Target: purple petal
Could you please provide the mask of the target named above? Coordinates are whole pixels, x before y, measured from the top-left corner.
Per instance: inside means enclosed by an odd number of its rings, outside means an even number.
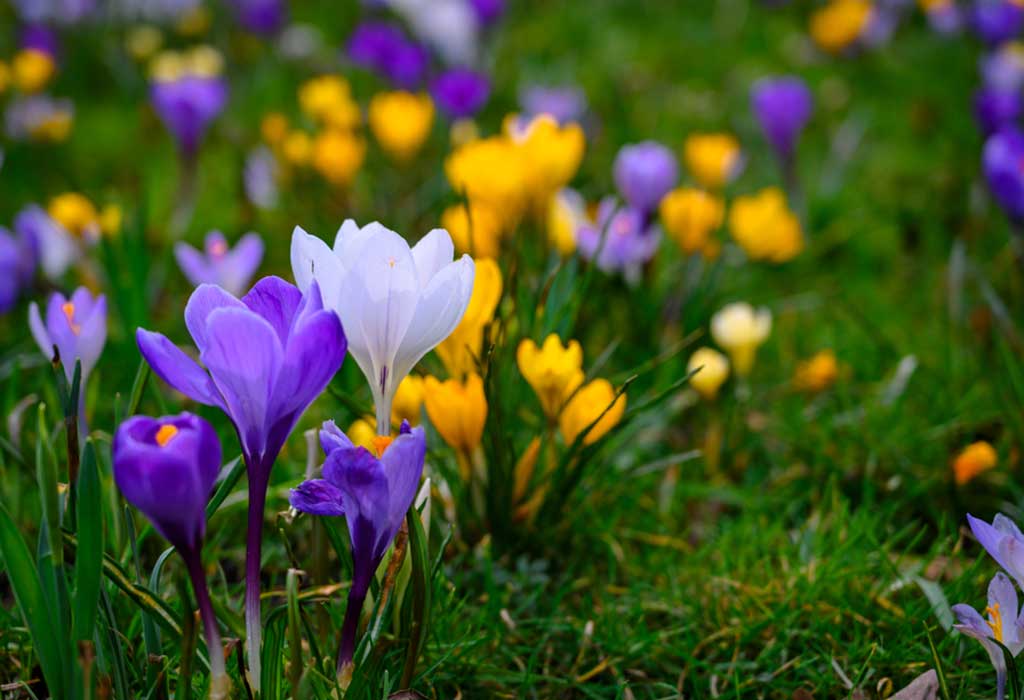
[[[314,515],[331,516],[344,516],[343,495],[339,489],[323,479],[313,479],[301,483],[294,489],[290,490],[289,499],[291,506],[300,511]]]
[[[51,362],[53,358],[53,342],[40,315],[38,303],[32,302],[29,307],[28,319],[31,332],[41,351]]]
[[[183,274],[193,285],[212,284],[216,283],[216,276],[204,255],[189,244],[182,242],[177,242],[174,247],[174,255]]]
[[[212,312],[218,309],[229,308],[244,309],[245,305],[222,288],[214,284],[206,284],[199,285],[191,295],[185,309],[184,316],[186,325],[200,353],[205,349],[208,341],[208,321]]]
[[[965,604],[952,605],[952,611],[957,619],[958,623],[955,627],[964,633],[981,640],[987,639],[991,634],[991,629],[983,618],[972,606]]]
[[[195,362],[163,335],[139,328],[136,334],[137,343],[141,353],[155,373],[174,389],[200,403],[225,408],[221,396],[207,373]]]
[[[107,313],[105,296],[101,294],[96,298],[95,302],[86,306],[88,315],[83,314],[79,316],[79,308],[76,303],[76,319],[80,326],[77,342],[77,356],[81,360],[83,378],[90,373],[95,366],[104,347],[107,333]]]
[[[977,540],[993,559],[1003,568],[1008,570],[1000,552],[1000,543],[1004,536],[991,525],[969,514],[967,516],[970,527]]]
[[[418,427],[406,434],[402,434],[391,443],[384,452],[381,462],[388,482],[389,500],[388,508],[389,526],[392,538],[399,528],[417,492],[423,469],[426,449],[426,439],[423,427]]]
[[[276,412],[280,415],[293,412],[301,412],[322,392],[341,366],[347,346],[337,315],[332,311],[320,311],[306,321],[288,338],[284,356],[284,362],[274,393],[280,402]]]
[[[323,423],[319,434],[321,446],[325,454],[328,455],[336,449],[354,449],[354,445],[348,437],[336,424],[333,420],[328,420]]]
[[[264,255],[264,245],[260,237],[254,233],[249,233],[242,237],[232,251],[228,253],[224,262],[223,281],[225,287],[236,293],[241,293],[246,287],[259,267]]]
[[[275,331],[282,346],[287,343],[292,321],[302,299],[302,294],[297,287],[276,276],[263,277],[241,300],[250,309],[268,322]]]

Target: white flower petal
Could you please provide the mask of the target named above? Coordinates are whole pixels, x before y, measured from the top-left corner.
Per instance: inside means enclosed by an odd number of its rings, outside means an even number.
[[[425,290],[433,277],[445,266],[451,264],[454,254],[454,247],[450,235],[445,229],[438,228],[430,231],[412,248],[412,255],[415,261],[420,289]]]
[[[291,247],[291,260],[293,275],[299,289],[304,293],[308,290],[315,279],[319,286],[325,306],[337,310],[339,296],[344,277],[343,270],[338,259],[323,240],[309,234],[300,227],[296,226],[293,232]]]

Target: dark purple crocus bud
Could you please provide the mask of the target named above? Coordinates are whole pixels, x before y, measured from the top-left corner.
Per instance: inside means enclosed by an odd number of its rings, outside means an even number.
[[[486,26],[495,23],[505,11],[505,0],[469,0],[479,22]]]
[[[42,52],[47,54],[56,61],[59,49],[59,40],[55,32],[42,24],[29,24],[22,28],[19,39],[19,44],[21,49],[30,49]]]
[[[188,158],[194,157],[209,125],[224,110],[228,97],[228,85],[221,77],[208,77],[196,75],[186,75],[172,80],[156,80],[151,84],[150,97],[155,111],[177,142],[181,153]]]
[[[976,0],[971,13],[972,25],[980,38],[990,45],[997,45],[1014,38],[1019,34],[1024,22],[1024,10],[1016,4],[1010,0]]]
[[[405,42],[405,37],[399,28],[389,23],[381,22],[364,22],[356,27],[350,36],[347,45],[347,53],[350,60],[357,65],[366,68],[377,71],[383,70],[388,55],[392,52],[394,47]]]
[[[201,563],[201,547],[206,525],[205,509],[221,465],[221,446],[215,431],[207,421],[190,413],[158,418],[135,416],[122,423],[115,435],[112,448],[113,473],[116,484],[126,499],[151,521],[155,529],[175,547],[186,562],[205,629],[211,673],[211,698],[215,689],[226,691],[228,684],[217,622],[209,596]]]
[[[490,95],[490,80],[484,75],[465,68],[456,68],[443,73],[432,82],[430,90],[439,107],[453,119],[461,119],[473,116],[483,107]]]
[[[286,0],[234,0],[235,10],[240,24],[248,31],[263,36],[272,36],[278,32],[285,23],[286,15]]]
[[[983,87],[976,91],[974,98],[974,108],[975,116],[983,133],[990,134],[998,131],[1005,126],[1012,126],[1021,116],[1024,107],[1020,93],[1016,90],[1008,90],[990,87]]]
[[[755,83],[751,90],[750,96],[752,109],[766,138],[772,146],[780,160],[787,162],[791,160],[799,137],[810,118],[813,110],[813,97],[805,82],[794,75],[776,78],[765,78]]]
[[[982,161],[983,172],[990,191],[1000,206],[1013,221],[1019,224],[1024,222],[1024,132],[1015,127],[1006,127],[988,138],[983,148]]]
[[[623,146],[616,157],[613,167],[614,180],[621,194],[630,206],[643,212],[651,212],[655,210],[666,193],[674,187],[679,177],[677,162],[671,151],[665,146],[655,141],[649,140],[634,144]]]
[[[396,86],[405,90],[411,90],[419,88],[423,83],[430,60],[429,51],[423,46],[413,41],[405,41],[392,47],[392,51],[387,55],[381,73]]]

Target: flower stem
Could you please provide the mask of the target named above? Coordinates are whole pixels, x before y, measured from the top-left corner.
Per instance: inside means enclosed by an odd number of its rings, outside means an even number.
[[[198,546],[189,550],[181,550],[189,574],[204,628],[212,678],[211,688],[222,685],[226,676],[224,655],[216,617],[211,602],[201,561],[201,550]]]
[[[339,681],[343,688],[347,688],[352,676],[354,651],[356,646],[356,639],[361,612],[366,596],[366,587],[353,585],[350,590],[341,635],[336,670]]]
[[[246,580],[245,603],[246,647],[249,666],[250,682],[256,693],[260,692],[261,671],[260,653],[261,645],[261,604],[260,600],[261,586],[260,582],[262,531],[268,477],[260,474],[262,470],[259,465],[247,464],[249,487],[249,498],[245,574]]]

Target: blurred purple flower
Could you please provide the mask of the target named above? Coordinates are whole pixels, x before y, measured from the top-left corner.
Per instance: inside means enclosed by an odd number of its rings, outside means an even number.
[[[42,24],[29,24],[21,29],[19,37],[19,44],[21,49],[31,49],[48,54],[52,58],[56,59],[59,49],[59,40],[55,32]]]
[[[202,539],[206,528],[205,509],[220,469],[222,449],[216,433],[207,421],[189,412],[157,419],[139,415],[130,418],[119,426],[112,445],[113,478],[125,499],[143,513],[153,524],[156,530],[176,548],[186,562],[204,625],[213,684],[227,684],[222,645],[201,562]]]
[[[9,102],[5,114],[5,128],[8,136],[14,141],[23,141],[35,139],[45,132],[47,124],[73,119],[74,111],[73,103],[68,99],[62,98],[56,99],[44,94],[19,96]]]
[[[982,40],[992,45],[997,45],[1014,38],[1019,34],[1024,22],[1024,10],[1016,4],[1010,0],[975,0],[971,13],[972,26]]]
[[[1018,584],[1024,587],[1024,535],[1015,523],[1008,517],[999,512],[990,524],[968,513],[967,518],[971,530],[978,541],[986,551]]]
[[[285,23],[287,11],[286,0],[233,0],[234,7],[240,24],[249,31],[262,36],[271,36],[277,33]]]
[[[194,157],[209,125],[223,110],[228,98],[228,85],[222,78],[187,75],[174,80],[154,81],[151,86],[150,96],[155,111],[176,140],[183,155],[187,158]]]
[[[980,66],[984,85],[993,88],[1011,91],[1024,89],[1024,45],[1017,42],[1010,42],[1000,47],[981,59]]]
[[[674,187],[679,177],[677,162],[671,151],[663,145],[653,140],[648,140],[639,143],[623,146],[618,152],[613,167],[614,180],[620,193],[630,206],[646,214],[656,209],[664,195]]]
[[[621,272],[630,283],[636,283],[639,279],[642,266],[653,257],[660,243],[661,233],[659,226],[649,224],[649,214],[639,209],[627,206],[620,206],[614,197],[609,196],[603,199],[599,205],[597,221],[584,223],[576,232],[577,244],[582,258],[595,262],[599,269],[608,273]]]
[[[45,276],[51,280],[57,280],[80,255],[81,251],[78,241],[39,206],[34,204],[25,207],[15,217],[13,225],[16,235],[21,239],[31,244],[35,258],[39,263]]]
[[[929,25],[933,31],[940,35],[949,36],[957,34],[962,30],[965,21],[964,12],[951,0],[947,0],[928,7],[925,12]]]
[[[994,640],[1004,645],[1015,658],[1024,648],[1024,620],[1019,616],[1018,597],[1013,585],[1004,574],[998,572],[989,584],[985,612],[990,616],[987,620],[971,606],[966,604],[953,605],[952,610],[957,620],[954,628],[966,635],[976,639],[983,645],[997,673],[997,699],[1002,700],[1005,696],[1005,688],[1007,677],[1007,668],[1004,652]]]
[[[1015,223],[1024,223],[1024,166],[1024,134],[1017,127],[1006,127],[987,138],[982,155],[982,169],[990,191],[997,202]]]
[[[566,86],[561,87],[531,86],[521,92],[520,101],[526,119],[531,119],[541,114],[548,114],[555,118],[561,125],[570,122],[579,122],[582,118],[586,109],[586,98],[583,92],[578,87]]]
[[[53,293],[48,300],[45,321],[41,316],[38,304],[34,301],[30,304],[28,318],[31,333],[43,354],[50,361],[54,360],[54,346],[56,346],[68,383],[73,380],[76,361],[81,361],[81,390],[80,397],[84,398],[87,379],[102,353],[107,333],[107,312],[105,296],[101,294],[95,297],[84,287],[78,287],[69,299],[59,292]]]
[[[21,19],[28,23],[53,22],[60,24],[74,24],[86,18],[96,9],[96,0],[11,0],[11,4]]]
[[[206,283],[218,285],[235,297],[244,292],[259,266],[264,254],[264,244],[257,233],[249,233],[242,237],[233,249],[229,248],[223,233],[215,230],[206,235],[203,252],[184,242],[177,242],[174,247],[174,255],[184,275],[195,286]]]
[[[192,400],[222,409],[235,426],[246,465],[249,490],[245,610],[250,671],[255,678],[260,674],[260,560],[264,506],[271,468],[299,417],[327,385],[341,365],[348,345],[336,313],[324,309],[319,289],[314,283],[305,296],[294,286],[277,277],[265,277],[240,300],[215,285],[202,284],[192,293],[185,310],[185,322],[195,343],[205,370],[163,335],[139,328],[136,337],[141,353],[159,377]]]
[[[982,87],[974,93],[974,108],[975,116],[983,132],[987,135],[995,132],[1006,126],[1012,126],[1020,117],[1024,108],[1021,95],[1017,90],[1010,90],[988,87]]]
[[[766,138],[772,146],[780,160],[786,163],[792,159],[797,141],[813,112],[813,97],[805,82],[796,76],[783,76],[785,77],[761,79],[752,86],[750,98],[752,109]]]
[[[385,554],[399,530],[416,494],[423,469],[426,447],[425,433],[421,426],[411,430],[407,421],[402,423],[399,436],[377,456],[363,447],[356,447],[333,421],[327,421],[320,433],[321,444],[326,454],[322,478],[305,481],[292,491],[289,500],[294,508],[307,513],[324,516],[346,516],[352,551],[353,574],[343,626],[337,664],[339,674],[352,662],[360,613],[371,581]]]
[[[422,84],[430,58],[426,48],[415,42],[408,40],[400,29],[394,25],[383,22],[364,22],[357,27],[350,37],[347,47],[348,56],[355,64],[374,71],[404,89],[413,89]]]
[[[483,25],[490,25],[496,22],[505,11],[505,0],[469,0],[479,22]]]
[[[430,90],[440,108],[453,119],[460,119],[473,116],[482,108],[489,98],[491,86],[487,76],[469,69],[455,68],[441,74],[431,83]]]
[[[260,146],[250,151],[245,163],[243,176],[245,193],[248,200],[257,207],[263,209],[272,209],[277,205],[279,193],[277,183],[278,164],[273,152],[265,146]]]
[[[0,314],[5,313],[11,309],[17,301],[25,287],[32,283],[38,258],[37,245],[34,238],[22,232],[12,234],[6,227],[0,227]]]

